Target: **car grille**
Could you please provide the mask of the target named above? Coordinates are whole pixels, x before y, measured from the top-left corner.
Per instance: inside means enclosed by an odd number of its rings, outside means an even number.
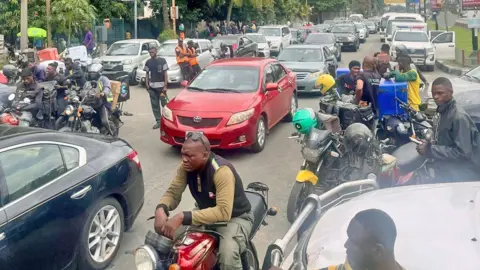
[[[309,73],[296,73],[296,76],[297,80],[301,80],[305,79],[308,74]]]
[[[420,55],[424,56],[425,54],[425,49],[408,49],[409,56],[410,55]]]
[[[104,69],[104,70],[113,71],[123,71],[123,66],[120,61],[111,62],[106,61],[102,62]]]
[[[195,122],[192,117],[188,117],[178,116],[177,118],[179,122],[183,125],[197,128],[201,128],[216,127],[221,122],[222,118],[201,118],[199,122]]]
[[[211,146],[217,146],[221,144],[221,140],[217,139],[209,139],[209,142]],[[185,138],[183,137],[174,137],[175,142],[181,144],[183,144],[185,142]]]

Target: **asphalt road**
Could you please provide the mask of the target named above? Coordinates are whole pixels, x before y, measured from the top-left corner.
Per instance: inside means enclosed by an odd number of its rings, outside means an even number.
[[[143,243],[146,232],[153,228],[153,221],[145,221],[148,217],[152,216],[160,198],[174,176],[175,169],[179,164],[181,159],[179,151],[160,141],[159,130],[152,130],[154,119],[152,114],[148,95],[144,88],[134,87],[131,92],[131,100],[125,104],[124,110],[133,113],[133,116],[123,116],[125,124],[121,129],[120,136],[128,141],[136,150],[139,154],[143,170],[145,185],[145,204],[131,231],[125,233],[120,250],[110,269],[121,270],[134,270],[133,250]],[[263,261],[267,246],[285,233],[289,226],[286,216],[286,209],[289,193],[302,160],[300,153],[300,145],[286,138],[294,131],[291,123],[281,123],[268,134],[265,148],[262,153],[252,154],[246,150],[222,151],[218,153],[232,162],[241,176],[245,186],[249,183],[255,181],[262,181],[270,187],[269,205],[278,207],[279,213],[276,217],[267,217],[268,227],[262,227],[255,237],[254,242],[258,250],[260,260]],[[371,35],[365,43],[361,45],[358,52],[343,52],[341,67],[348,67],[348,63],[352,60],[362,60],[364,56],[371,55],[380,49],[381,44],[378,35]],[[310,95],[300,95],[299,100],[299,107],[307,107],[318,108],[318,96]],[[190,194],[186,191],[178,210],[189,209],[193,208],[194,202]],[[431,82],[438,76],[450,76],[440,71],[425,72],[425,76]],[[177,89],[169,89],[168,93],[171,99],[181,90]]]

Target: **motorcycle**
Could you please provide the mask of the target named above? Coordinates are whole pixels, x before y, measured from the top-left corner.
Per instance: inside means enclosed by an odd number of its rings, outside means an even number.
[[[12,101],[16,98],[15,92],[9,95],[8,99],[11,104],[12,105],[6,108],[0,117],[0,121],[2,124],[6,124],[18,126],[22,126],[26,127],[35,126],[36,123],[33,116],[32,112],[27,111],[23,111],[24,108],[31,104],[31,100],[29,98],[25,98],[20,101]]]
[[[173,240],[151,231],[148,232],[145,239],[145,243],[134,251],[134,257],[136,269],[141,270],[147,270],[180,269],[184,270],[211,269],[216,269],[218,243],[222,236],[215,231],[215,228],[227,226],[227,222],[218,222],[204,227],[205,228],[189,226],[185,232]],[[247,250],[241,254],[241,258],[243,269],[259,270],[260,268],[257,251],[252,240],[259,229],[261,225],[268,225],[265,221],[266,216],[275,216],[278,211],[274,208],[268,208],[268,186],[259,182],[253,182],[248,185],[245,191],[247,198],[251,204],[254,221],[247,245]]]
[[[321,194],[344,182],[348,182],[355,179],[359,179],[371,173],[390,179],[393,175],[392,171],[395,169],[395,158],[389,155],[381,154],[381,146],[371,142],[368,152],[363,154],[355,153],[346,149],[345,144],[345,137],[340,134],[341,129],[340,125],[340,121],[337,116],[320,113],[317,113],[318,118],[326,126],[324,130],[312,128],[309,133],[303,136],[299,133],[295,133],[288,139],[293,139],[302,144],[301,152],[304,159],[302,166],[297,174],[296,179],[289,196],[287,207],[287,218],[290,223],[293,223],[301,209],[307,197],[311,194]],[[362,123],[355,123],[356,126],[360,125],[364,129],[371,133],[370,129]],[[322,176],[321,181],[318,176]]]

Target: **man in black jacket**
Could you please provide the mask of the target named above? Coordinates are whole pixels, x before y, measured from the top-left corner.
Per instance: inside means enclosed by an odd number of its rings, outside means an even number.
[[[432,96],[437,106],[437,113],[434,117],[433,122],[433,126],[434,132],[433,141],[429,142],[425,141],[416,147],[419,154],[434,159],[435,163],[435,182],[441,182],[470,181],[477,180],[478,176],[473,167],[471,160],[473,154],[475,150],[473,142],[478,131],[474,123],[464,109],[458,106],[453,96],[453,88],[450,80],[443,77],[439,77],[432,83]]]
[[[34,79],[34,76],[31,69],[23,69],[21,75],[22,81],[17,86],[15,96],[15,101],[21,101],[28,97],[32,103],[22,108],[23,111],[31,111],[34,115],[41,108],[42,104],[43,90],[39,87],[37,83]]]
[[[83,87],[86,81],[84,73],[81,67],[78,63],[74,63],[72,59],[70,58],[66,58],[65,60],[65,64],[66,68],[65,73],[66,79],[69,79],[76,83],[77,86]]]

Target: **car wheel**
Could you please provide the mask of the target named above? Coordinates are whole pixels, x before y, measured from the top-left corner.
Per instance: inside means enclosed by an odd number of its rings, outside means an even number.
[[[267,133],[267,124],[262,114],[257,121],[255,137],[255,142],[251,147],[251,151],[255,153],[259,153],[260,152],[264,149]]]
[[[293,186],[288,200],[287,209],[287,218],[290,223],[293,223],[301,210],[306,198],[314,192],[314,187],[312,183],[308,182],[301,183],[296,181]]]
[[[137,69],[134,69],[132,72],[132,74],[129,81],[129,85],[133,86],[138,85],[138,82],[136,80],[136,75]]]
[[[293,119],[293,117],[296,112],[298,108],[298,102],[296,93],[294,92],[291,98],[290,106],[290,110],[286,116],[285,117],[285,121],[291,122]]]
[[[106,198],[94,205],[91,209],[81,234],[78,263],[81,270],[86,269],[90,269],[99,270],[104,269],[109,266],[118,251],[124,232],[124,215],[123,210],[118,201],[112,198]]]
[[[354,45],[353,48],[353,52],[357,52],[358,50],[358,46]]]

